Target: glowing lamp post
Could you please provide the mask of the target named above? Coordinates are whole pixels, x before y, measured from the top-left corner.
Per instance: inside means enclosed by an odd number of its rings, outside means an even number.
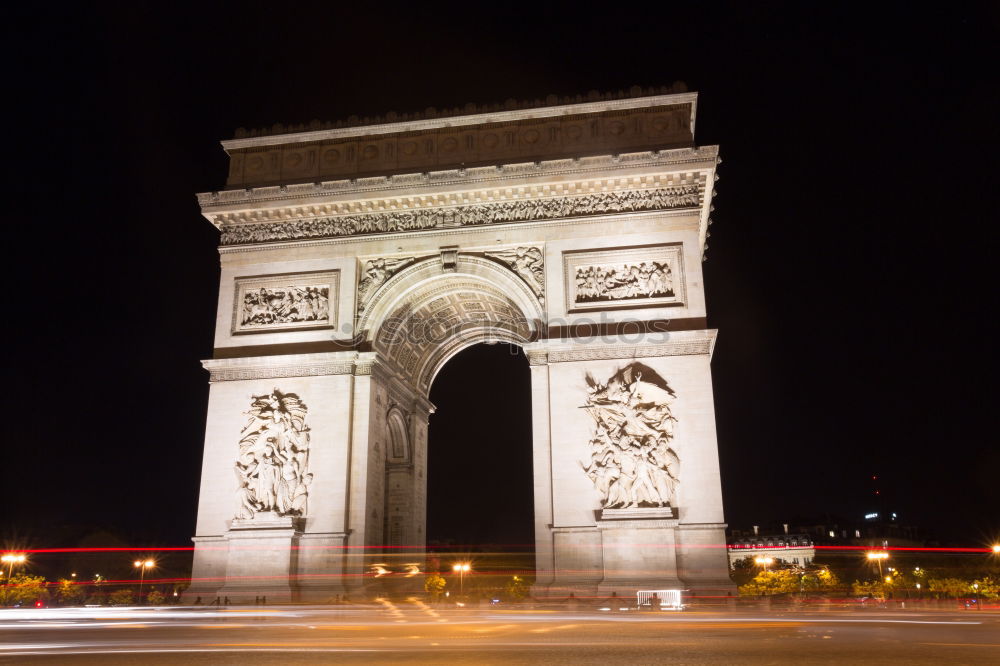
[[[16,564],[23,564],[26,560],[26,556],[22,553],[5,553],[0,559],[4,563],[8,565],[7,581],[9,585],[13,567]]]
[[[11,579],[13,567],[15,564],[20,565],[26,561],[26,556],[22,553],[5,553],[0,559],[4,563],[8,565],[8,570],[4,588],[5,592],[4,597],[4,602],[5,604],[8,598],[7,590],[11,584]]]
[[[144,581],[145,570],[155,566],[155,562],[151,559],[139,560],[134,561],[134,567],[140,569],[140,583],[138,596],[140,596],[138,600],[140,605],[142,604],[142,589]]]
[[[758,565],[762,566],[766,572],[769,565],[773,564],[774,559],[770,557],[756,557],[754,561]]]
[[[1000,544],[995,544],[992,546],[992,550],[993,554],[1000,554]]]
[[[882,561],[889,558],[889,552],[868,552],[866,556],[869,561],[877,561],[879,569],[879,573],[880,579],[883,575],[882,566]]]
[[[459,563],[454,565],[453,566],[453,571],[459,574],[460,578],[460,595],[464,595],[464,574],[470,571],[471,567],[468,563]]]

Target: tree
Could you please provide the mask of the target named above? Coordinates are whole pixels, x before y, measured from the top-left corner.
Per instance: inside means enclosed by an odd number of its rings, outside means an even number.
[[[751,582],[757,573],[754,561],[751,557],[747,557],[733,562],[731,570],[731,577],[738,587],[745,585]]]
[[[800,582],[800,590],[807,592],[829,592],[835,590],[840,586],[840,582],[837,576],[827,568],[820,569],[803,573]]]
[[[131,590],[127,588],[122,588],[110,594],[108,600],[111,605],[131,605],[133,602],[133,594]]]
[[[929,590],[934,593],[939,597],[952,598],[958,598],[972,596],[972,591],[971,584],[958,578],[943,578],[939,579],[929,579],[928,584]]]
[[[437,600],[440,595],[444,590],[448,582],[444,578],[437,574],[430,574],[425,577],[424,588],[426,593],[431,594],[433,599]]]
[[[38,600],[46,600],[49,596],[45,586],[46,581],[44,577],[21,573],[17,573],[10,577],[8,584],[3,587],[5,605],[22,604],[32,604]]]
[[[800,580],[799,575],[796,571],[784,569],[762,571],[750,582],[738,588],[741,596],[767,596],[796,593],[800,591]]]
[[[73,580],[63,578],[58,581],[57,593],[60,601],[65,604],[72,605],[81,604],[86,594],[85,587]]]
[[[880,599],[884,599],[885,595],[885,587],[883,581],[870,581],[862,582],[855,580],[852,584],[852,595],[859,597],[868,597]]]
[[[504,590],[508,599],[513,600],[519,600],[528,596],[528,591],[529,589],[524,579],[519,576],[515,575],[506,584]]]
[[[165,599],[165,595],[157,589],[154,588],[150,590],[147,596],[147,603],[150,605],[162,605]]]
[[[995,600],[1000,599],[1000,580],[988,576],[973,581],[973,585],[978,586],[978,588],[973,588],[975,595],[982,599]]]

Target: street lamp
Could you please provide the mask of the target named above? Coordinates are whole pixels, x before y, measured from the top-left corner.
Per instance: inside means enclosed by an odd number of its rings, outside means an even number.
[[[5,553],[0,559],[0,560],[8,565],[7,583],[9,584],[12,573],[13,566],[16,564],[23,564],[26,560],[25,554],[21,553]]]
[[[6,603],[8,596],[6,592],[11,584],[12,569],[15,564],[23,564],[26,560],[25,554],[21,553],[5,553],[0,559],[4,563],[8,564],[8,570],[5,585],[4,603]]]
[[[142,605],[142,589],[144,580],[145,570],[155,566],[155,562],[151,559],[139,560],[134,561],[134,566],[140,570],[140,583],[138,597],[139,604]]]
[[[464,595],[464,574],[470,571],[471,567],[469,563],[456,563],[453,567],[453,571],[459,573],[460,577],[460,595]]]
[[[995,554],[1000,554],[1000,544],[994,544],[992,547],[992,552]]]
[[[774,562],[774,559],[770,557],[756,557],[754,561],[757,564],[763,566],[764,570],[767,571],[768,566]]]
[[[889,558],[889,553],[885,552],[876,552],[872,551],[867,553],[866,556],[869,561],[873,560],[877,562],[879,567],[879,571],[880,579],[883,575],[882,566],[882,561]]]

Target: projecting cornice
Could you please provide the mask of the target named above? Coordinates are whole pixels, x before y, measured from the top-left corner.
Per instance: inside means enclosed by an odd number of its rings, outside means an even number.
[[[574,159],[563,159],[384,176],[225,190],[197,194],[197,198],[205,217],[218,226],[219,215],[251,209],[258,212],[307,206],[334,197],[338,199],[367,199],[375,195],[389,196],[394,193],[432,191],[504,184],[508,185],[535,182],[562,176],[629,171],[645,167],[664,168],[713,169],[718,160],[718,146],[701,147],[594,156]],[[286,218],[295,213],[286,211]]]
[[[702,330],[601,336],[585,343],[548,340],[523,345],[531,366],[566,362],[647,358],[674,356],[703,355],[712,356],[717,335],[715,328]]]
[[[370,374],[374,358],[374,354],[353,352],[331,352],[324,353],[203,360],[202,365],[210,374],[210,382],[269,379],[348,374]]]
[[[204,215],[222,231],[221,245],[228,246],[307,240],[564,219],[587,216],[690,209],[697,212],[706,231],[717,158],[716,146],[702,148],[587,158],[313,184],[226,191],[199,195]]]

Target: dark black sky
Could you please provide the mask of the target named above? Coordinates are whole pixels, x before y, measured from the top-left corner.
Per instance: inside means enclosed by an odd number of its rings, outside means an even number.
[[[922,11],[910,2],[823,5],[720,3],[695,11],[684,2],[631,5],[416,5],[404,13],[386,4],[358,10],[345,3],[205,3],[196,9],[137,2],[71,9],[9,10],[5,20],[5,182],[6,423],[0,527],[38,546],[68,538],[73,527],[103,525],[144,543],[186,545],[194,527],[208,384],[198,361],[211,356],[218,269],[215,231],[199,214],[193,193],[222,188],[227,164],[218,142],[237,128],[541,97],[684,82],[700,93],[697,142],[721,145],[723,162],[706,273],[710,325],[721,330],[713,365],[727,518],[737,525],[821,512],[856,514],[867,509],[868,475],[882,474],[885,494],[904,518],[974,544],[1000,529],[993,381],[994,242],[997,151],[997,8],[953,3]],[[456,408],[463,391],[492,391],[484,364],[455,362],[436,384],[437,432],[460,433],[465,453],[433,462],[431,498],[443,496],[438,484],[496,461],[496,449],[468,444],[469,433],[529,415]],[[508,507],[531,508],[528,488],[513,483],[490,510],[497,521]],[[454,524],[454,539],[483,539],[479,530]]]

